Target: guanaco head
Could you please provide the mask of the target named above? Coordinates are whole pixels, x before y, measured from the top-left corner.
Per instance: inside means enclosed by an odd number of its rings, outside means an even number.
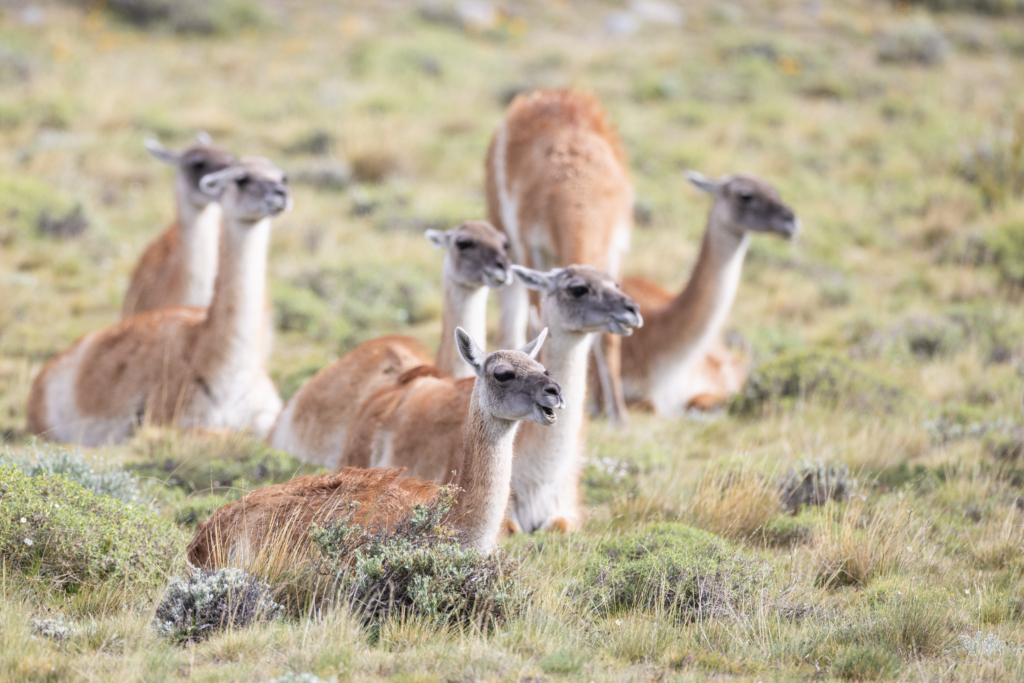
[[[285,174],[268,159],[261,157],[244,157],[228,168],[205,176],[200,180],[200,188],[213,197],[219,197],[224,210],[225,218],[246,222],[255,222],[290,209],[292,203]]]
[[[223,170],[235,162],[235,157],[225,149],[213,143],[207,133],[199,133],[195,144],[187,149],[176,151],[166,148],[156,139],[147,139],[144,144],[148,152],[156,159],[173,166],[177,169],[176,189],[180,199],[190,202],[196,209],[201,209],[216,199],[200,189],[200,181],[206,175]]]
[[[484,221],[467,221],[450,230],[444,231],[429,229],[425,231],[425,237],[438,248],[446,250],[444,270],[459,284],[471,288],[486,286],[496,289],[511,283],[510,259],[507,253],[510,243],[506,235]]]
[[[457,346],[462,357],[473,369],[476,376],[476,386],[482,411],[495,418],[509,421],[530,420],[546,426],[553,425],[557,420],[554,410],[565,406],[560,387],[547,373],[545,369],[536,359],[547,333],[545,328],[536,338],[518,350],[500,350],[486,354],[479,348],[468,333],[460,327],[455,332]]]
[[[714,196],[715,204],[713,210],[727,228],[738,234],[748,231],[774,233],[788,239],[796,235],[800,229],[800,222],[791,209],[782,202],[776,189],[756,176],[738,174],[724,176],[718,179],[712,179],[694,171],[686,171],[686,177],[696,188]]]
[[[541,307],[548,325],[574,332],[606,332],[627,336],[643,324],[638,305],[622,291],[610,276],[589,265],[574,265],[543,272],[513,264],[512,270],[516,277],[527,287],[542,292]]]

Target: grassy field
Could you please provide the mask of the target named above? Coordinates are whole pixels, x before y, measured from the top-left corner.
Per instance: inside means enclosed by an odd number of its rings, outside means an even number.
[[[454,3],[270,1],[258,6],[226,0],[140,26],[111,4],[83,2],[0,4],[0,420],[5,462],[48,454],[24,432],[26,398],[39,365],[84,333],[115,321],[134,260],[172,216],[172,174],[142,149],[147,135],[184,147],[199,129],[237,153],[268,155],[293,178],[295,209],[277,220],[269,266],[278,330],[270,369],[284,398],[321,367],[364,340],[399,330],[436,344],[440,326],[440,256],[420,233],[484,215],[482,159],[490,136],[512,94],[534,86],[577,86],[597,93],[623,136],[637,192],[637,226],[626,268],[676,288],[686,281],[703,229],[708,200],[688,186],[681,172],[754,172],[774,183],[805,224],[797,242],[754,239],[730,323],[755,360],[753,381],[727,411],[671,421],[636,413],[628,432],[590,424],[585,485],[589,516],[582,533],[513,538],[504,551],[522,562],[515,581],[525,596],[514,615],[491,628],[442,626],[414,614],[367,623],[343,605],[317,607],[251,628],[226,630],[194,646],[175,646],[150,627],[162,593],[182,568],[184,545],[197,519],[252,488],[308,471],[299,462],[244,438],[145,430],[124,446],[81,453],[96,468],[127,472],[126,498],[174,558],[144,578],[63,583],[4,559],[0,579],[0,681],[265,681],[292,672],[342,680],[824,680],[989,681],[1024,679],[1024,422],[1022,418],[1024,247],[1024,21],[1014,2],[899,2],[784,0],[685,3],[685,16],[645,3],[519,0],[477,21]],[[616,603],[609,578],[629,562],[628,544],[664,561],[669,583]],[[677,569],[699,561],[714,610],[685,609],[663,596]],[[801,500],[787,494],[801,480],[837,491],[837,501]],[[0,495],[0,548],[23,540]],[[58,618],[73,626],[65,638],[45,636],[37,624]],[[73,225],[79,214],[88,224],[82,234],[67,238],[41,227]]]

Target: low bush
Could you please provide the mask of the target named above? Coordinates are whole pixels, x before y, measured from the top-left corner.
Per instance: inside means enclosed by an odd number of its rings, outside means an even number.
[[[876,48],[876,54],[879,61],[884,63],[905,64],[917,64],[927,66],[935,66],[944,62],[949,52],[949,44],[941,32],[928,21],[916,20],[894,26],[879,36]]]
[[[838,677],[846,680],[865,681],[874,681],[894,678],[900,671],[902,663],[898,655],[890,648],[879,645],[854,645],[843,650],[836,659],[832,667],[832,672]]]
[[[846,466],[825,465],[821,462],[811,462],[806,461],[795,464],[779,481],[779,492],[782,503],[788,512],[799,513],[801,506],[820,506],[829,501],[844,501],[850,492],[851,484]]]
[[[832,406],[842,406],[869,412],[890,411],[906,402],[908,398],[906,392],[850,359],[822,351],[813,350],[784,353],[762,365],[752,372],[744,389],[730,401],[729,413],[742,416],[762,416],[768,409],[788,406],[798,400],[812,401]]]
[[[1006,15],[1024,12],[1024,0],[911,0],[910,4],[920,5],[935,11],[942,11],[985,14],[990,15]],[[893,0],[894,5],[902,4],[906,0]]]
[[[600,613],[610,613],[637,608],[665,610],[682,620],[701,620],[740,613],[750,598],[765,586],[768,568],[759,561],[712,534],[678,523],[660,523],[641,533],[630,534],[601,542],[587,561],[576,593],[585,606]]]
[[[49,444],[33,445],[24,455],[16,455],[8,449],[0,453],[0,465],[13,465],[34,478],[44,474],[61,475],[98,494],[109,496],[123,502],[131,502],[139,497],[139,483],[135,476],[119,467],[109,466],[102,462],[97,465],[89,464],[80,453]]]
[[[64,615],[57,614],[57,617],[36,619],[31,619],[31,631],[33,635],[61,642],[65,641],[74,636],[77,630],[74,624],[65,620]]]
[[[143,29],[148,29],[166,26],[175,32],[207,35],[216,34],[224,35],[233,33],[246,26],[259,26],[267,22],[259,4],[248,0],[108,0],[102,4],[109,12],[123,21]],[[73,0],[78,4],[91,7],[93,3],[82,0]]]
[[[1011,127],[1002,128],[995,134],[974,143],[958,162],[955,169],[960,176],[980,190],[983,201],[989,207],[995,206],[1024,193],[1024,114],[1018,113]],[[1020,249],[1019,241],[1010,246]]]
[[[476,623],[485,626],[502,621],[518,610],[527,595],[513,580],[519,563],[499,550],[485,556],[470,548],[461,546],[459,537],[442,521],[454,501],[454,489],[445,487],[431,503],[416,507],[391,529],[365,529],[349,522],[351,517],[311,529],[310,537],[322,555],[325,567],[335,578],[343,596],[368,619],[379,621],[392,614],[409,613],[424,616],[440,624]]]
[[[872,579],[902,567],[907,553],[914,540],[910,528],[911,512],[895,498],[873,508],[868,508],[862,497],[854,497],[847,504],[827,506],[819,517],[814,540],[815,582],[818,586],[829,588],[868,584]]]
[[[161,520],[148,510],[92,491],[62,475],[45,472],[33,477],[13,465],[1,465],[0,470],[0,554],[7,569],[32,575],[57,587],[72,591],[82,585],[110,579],[147,582],[155,580],[178,557],[183,539],[174,526]]]
[[[783,511],[777,487],[771,478],[744,463],[737,466],[728,466],[707,471],[687,501],[684,514],[687,521],[692,525],[734,540],[747,540],[758,534],[771,519]]]
[[[155,613],[154,628],[160,635],[179,643],[194,643],[205,639],[220,630],[246,627],[256,622],[274,619],[283,614],[283,608],[272,600],[270,586],[239,569],[228,568],[219,570],[195,569],[187,576],[172,582]]]

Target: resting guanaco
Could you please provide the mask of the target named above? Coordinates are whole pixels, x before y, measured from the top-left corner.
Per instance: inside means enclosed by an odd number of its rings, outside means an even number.
[[[542,528],[573,529],[580,523],[579,488],[587,376],[587,360],[593,334],[603,332],[626,336],[643,323],[636,305],[608,276],[589,266],[571,266],[544,273],[513,265],[516,278],[541,294],[541,315],[551,337],[544,352],[544,365],[563,388],[568,407],[555,427],[543,430],[526,424],[516,439],[512,487],[515,494],[508,514],[513,526],[529,532]],[[445,377],[425,366],[408,372],[395,387],[378,392],[361,411],[347,443],[342,464],[361,467],[406,467],[409,475],[442,483],[452,481],[461,469],[462,433],[473,383]]]
[[[625,278],[622,288],[643,306],[646,325],[623,344],[623,378],[627,400],[647,403],[659,414],[670,416],[681,414],[688,406],[711,407],[742,387],[746,379],[747,367],[720,342],[720,334],[738,290],[743,262],[753,232],[773,233],[789,239],[799,231],[800,224],[793,211],[782,202],[776,189],[759,178],[747,175],[732,175],[713,180],[695,172],[687,172],[687,178],[696,188],[714,196],[700,252],[689,281],[680,294],[674,296],[652,282],[638,278]]]
[[[401,336],[388,336],[364,343],[318,373],[299,389],[285,406],[268,441],[271,446],[288,452],[304,460],[337,470],[350,428],[364,401],[381,388],[394,385],[400,376],[410,369],[430,362],[418,339]],[[437,367],[455,377],[472,376],[472,370],[459,356],[454,343],[454,329],[462,326],[482,348],[486,339],[486,309],[488,289],[502,287],[510,278],[507,237],[485,222],[468,221],[449,231],[426,230],[425,236],[431,243],[445,251],[442,279],[444,305],[441,341],[436,356]]]
[[[620,140],[600,103],[593,96],[568,90],[541,90],[515,97],[489,146],[485,165],[488,214],[492,223],[510,236],[515,263],[542,270],[574,264],[589,264],[617,279],[623,254],[628,250],[632,225],[633,193]],[[615,335],[606,335],[594,347],[608,417],[622,425],[628,422],[620,381],[620,340]],[[500,292],[502,345],[516,346],[524,340],[527,334],[529,301],[525,287],[515,284]]]
[[[214,144],[205,133],[200,133],[194,146],[182,151],[171,151],[155,140],[147,140],[145,145],[151,156],[176,168],[175,188],[176,221],[146,248],[134,270],[122,307],[122,318],[147,311],[170,306],[208,306],[212,298],[216,271],[222,211],[218,199],[203,191],[198,184],[204,176],[227,168],[236,160],[228,151]]]
[[[209,308],[171,307],[132,316],[110,327],[86,335],[46,365],[34,380],[28,406],[28,430],[51,440],[92,446],[122,441],[142,422],[190,427],[246,429],[265,435],[281,408],[280,397],[266,372],[261,343],[264,321],[267,254],[272,217],[290,208],[291,202],[284,174],[267,159],[246,157],[230,167],[203,177],[200,189],[220,199],[224,214],[214,295]]]
[[[459,352],[475,373],[462,444],[464,464],[455,483],[459,489],[456,502],[445,518],[462,543],[486,554],[495,547],[508,501],[515,435],[520,421],[530,421],[549,426],[556,423],[555,409],[565,406],[558,384],[547,375],[542,365],[535,360],[547,331],[518,351],[496,351],[486,356],[467,332],[460,328],[455,331]],[[222,508],[200,525],[187,550],[190,563],[206,567],[224,560],[239,563],[258,553],[263,543],[285,533],[292,546],[300,548],[312,523],[324,524],[334,519],[347,519],[353,512],[352,502],[359,503],[350,522],[384,529],[408,514],[413,505],[427,503],[437,492],[437,484],[400,476],[403,470],[343,468],[339,473],[301,477],[284,484],[262,488]]]

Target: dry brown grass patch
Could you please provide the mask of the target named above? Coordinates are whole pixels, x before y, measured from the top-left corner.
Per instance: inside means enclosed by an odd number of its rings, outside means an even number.
[[[784,508],[780,499],[778,489],[772,478],[759,471],[747,462],[739,465],[706,471],[686,505],[683,516],[691,524],[728,538],[739,540],[749,539],[762,530],[773,517],[782,513]]]

